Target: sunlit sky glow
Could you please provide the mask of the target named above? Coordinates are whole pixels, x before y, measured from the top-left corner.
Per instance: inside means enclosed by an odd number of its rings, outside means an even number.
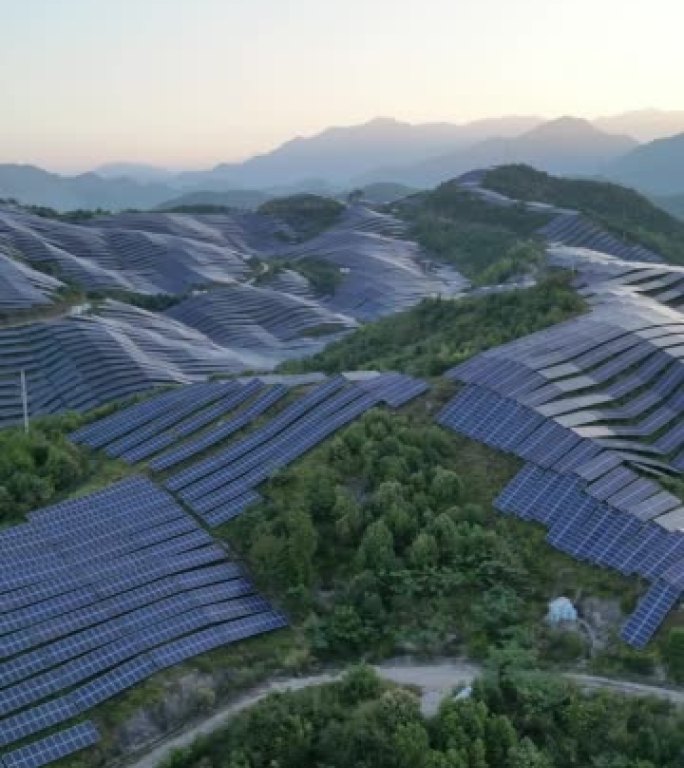
[[[57,170],[80,170],[108,161],[126,160],[182,167],[210,166],[268,149],[292,136],[312,134],[330,125],[355,124],[383,114],[412,122],[459,121],[504,114],[575,115],[593,117],[646,107],[684,109],[684,47],[681,42],[684,13],[683,0],[311,0],[0,0],[0,162],[30,162]]]

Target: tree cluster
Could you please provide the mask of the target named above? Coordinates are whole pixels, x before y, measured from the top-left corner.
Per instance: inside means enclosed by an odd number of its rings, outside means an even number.
[[[598,225],[607,229],[621,239],[653,249],[674,264],[684,264],[684,222],[672,216],[635,191],[615,184],[590,180],[565,179],[553,176],[524,165],[511,165],[497,168],[486,174],[484,186],[519,200],[546,202],[557,206],[579,210]]]
[[[0,431],[0,524],[18,522],[24,512],[48,503],[57,495],[74,487],[88,475],[89,467],[85,452],[69,442],[63,434],[78,423],[78,417],[68,415],[37,420],[27,435],[19,427]]]
[[[557,273],[531,288],[457,300],[427,299],[412,309],[367,325],[308,359],[285,363],[281,368],[289,372],[322,371],[329,373],[360,369],[397,370],[420,376],[438,375],[481,351],[529,334],[579,314],[584,308],[583,302],[570,286],[567,276]]]
[[[684,717],[669,705],[650,700],[608,695],[587,696],[561,679],[505,669],[476,685],[473,697],[447,700],[433,719],[422,716],[415,695],[384,683],[366,666],[351,670],[339,683],[269,697],[233,720],[230,725],[172,756],[162,768],[469,768],[673,768],[679,766],[684,745]]]

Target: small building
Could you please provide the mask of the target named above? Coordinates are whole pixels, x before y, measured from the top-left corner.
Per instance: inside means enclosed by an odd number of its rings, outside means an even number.
[[[569,599],[565,597],[558,597],[550,602],[546,619],[547,623],[555,626],[562,623],[569,622],[573,623],[577,621],[578,617],[577,610]]]

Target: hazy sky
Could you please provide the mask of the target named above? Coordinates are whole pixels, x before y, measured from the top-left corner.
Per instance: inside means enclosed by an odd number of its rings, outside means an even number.
[[[0,0],[0,162],[31,162],[62,170],[82,169],[109,160],[145,161],[182,167],[204,166],[267,149],[294,135],[309,135],[329,125],[351,124],[382,115],[416,122],[446,120],[455,122],[503,113],[596,116],[649,106],[671,109],[684,109],[684,0],[282,0]]]

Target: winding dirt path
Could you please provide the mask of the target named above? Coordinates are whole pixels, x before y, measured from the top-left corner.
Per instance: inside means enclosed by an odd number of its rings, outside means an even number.
[[[200,722],[189,725],[186,730],[167,737],[148,752],[130,763],[130,768],[155,768],[174,751],[190,745],[197,736],[209,734],[222,727],[234,716],[275,692],[297,691],[310,686],[320,685],[336,681],[345,673],[343,669],[320,674],[270,681],[242,695]],[[482,668],[475,664],[463,661],[448,661],[424,664],[398,660],[384,663],[373,667],[382,678],[398,684],[413,686],[421,690],[421,710],[428,716],[436,712],[440,704],[456,687],[469,685],[482,673]],[[679,705],[684,705],[684,691],[576,673],[566,673],[566,677],[582,687],[591,690],[601,689],[624,695],[655,696]]]

